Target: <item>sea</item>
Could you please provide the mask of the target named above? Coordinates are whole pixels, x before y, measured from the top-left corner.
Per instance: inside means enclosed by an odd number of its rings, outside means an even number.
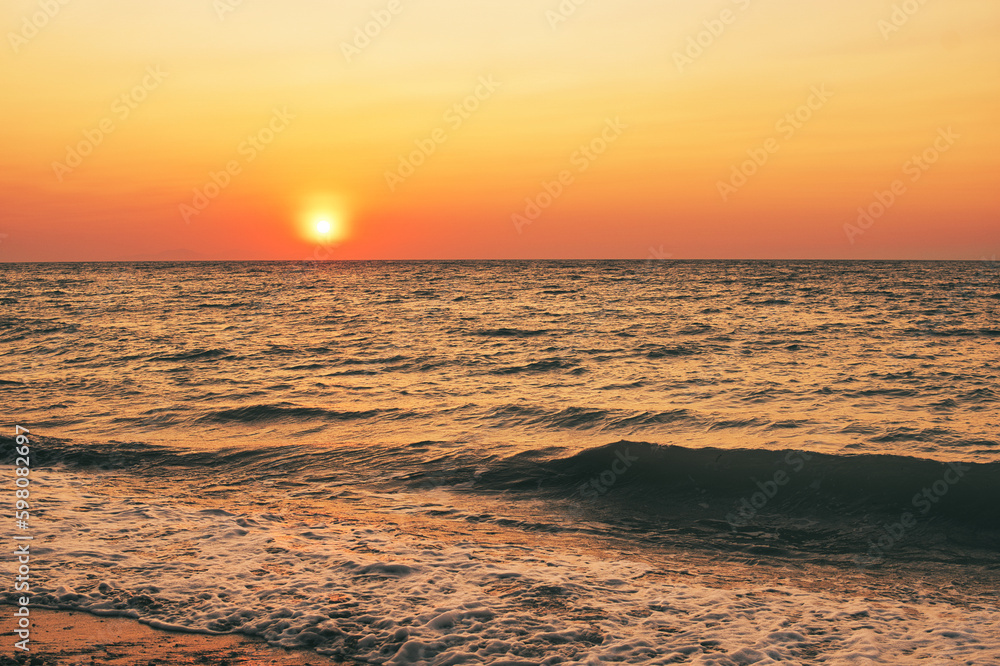
[[[649,261],[255,262],[0,264],[0,443],[10,572],[15,544],[30,543],[30,605],[136,619],[155,628],[200,633],[239,633],[356,664],[490,664],[494,666],[625,663],[730,666],[786,664],[1000,664],[1000,268],[995,262]],[[30,466],[26,523],[15,523],[16,465]],[[23,433],[31,460],[18,462],[16,431]],[[0,600],[18,604],[11,573]]]

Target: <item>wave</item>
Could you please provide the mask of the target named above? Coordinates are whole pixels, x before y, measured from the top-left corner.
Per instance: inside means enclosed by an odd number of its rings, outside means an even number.
[[[258,404],[221,410],[213,411],[199,418],[198,422],[223,423],[249,423],[297,421],[342,421],[370,419],[383,417],[394,418],[404,418],[410,414],[396,408],[355,411],[343,411],[312,407],[300,407],[285,403],[278,404]]]
[[[112,417],[111,422],[121,427],[161,430],[172,427],[182,428],[201,427],[209,425],[234,426],[254,426],[278,424],[333,423],[353,421],[399,420],[420,416],[416,413],[396,408],[356,410],[341,410],[317,407],[298,406],[291,403],[253,404],[208,410],[194,410],[187,406],[177,405],[145,411],[137,414]],[[57,403],[50,408],[66,408],[65,404]],[[5,382],[0,382],[0,389],[4,388]]]
[[[489,374],[498,375],[505,375],[529,373],[541,373],[560,370],[569,370],[570,374],[580,374],[586,371],[574,361],[558,358],[552,358],[533,362],[523,365],[498,368],[490,371]]]
[[[230,352],[224,349],[218,348],[212,348],[210,349],[198,349],[182,352],[151,357],[149,360],[153,362],[181,362],[197,360],[210,360],[219,359],[225,357],[231,357]]]
[[[681,422],[689,424],[697,424],[701,422],[700,418],[688,409],[678,409],[662,411],[642,411],[604,409],[574,406],[561,409],[547,409],[542,407],[516,404],[509,404],[490,410],[484,419],[506,427],[517,426],[533,426],[548,429],[570,429],[585,430],[596,429],[604,431],[623,430]]]
[[[947,337],[995,337],[1000,336],[1000,329],[992,328],[984,328],[974,329],[962,327],[952,328],[921,328],[911,327],[902,330],[901,333],[914,336]]]
[[[546,447],[505,457],[445,442],[423,441],[407,446],[281,446],[192,451],[139,443],[86,443],[35,437],[32,465],[114,469],[137,476],[181,475],[186,479],[227,477],[249,484],[271,479],[323,493],[337,486],[374,488],[387,492],[413,492],[436,487],[533,506],[545,504],[547,512],[528,523],[553,525],[553,529],[624,533],[646,542],[728,550],[753,549],[787,555],[805,552],[827,556],[889,551],[895,556],[956,559],[995,558],[1000,549],[1000,463],[947,462],[895,455],[833,454],[796,450],[690,448],[624,440],[566,455],[565,449]],[[378,413],[291,409],[278,405],[261,405],[227,412],[225,417],[252,421],[267,418],[405,418],[408,413],[393,409]],[[609,418],[607,414],[582,411],[562,416],[579,427]],[[0,435],[0,450],[11,460],[14,439]],[[656,419],[688,418],[683,410],[646,415]],[[500,512],[482,520],[510,520]],[[456,512],[454,520],[471,520],[468,514]],[[544,415],[523,412],[522,417],[537,418]]]
[[[469,332],[469,335],[487,337],[495,337],[518,338],[535,337],[550,334],[550,329],[529,329],[497,328],[495,329],[486,329]]]
[[[824,556],[861,558],[881,562],[883,557],[970,560],[981,556],[993,562],[1000,547],[1000,463],[945,462],[893,455],[836,455],[797,450],[695,449],[624,440],[561,458],[541,460],[525,453],[499,462],[476,479],[475,490],[548,499],[587,525],[596,520],[612,523],[642,540],[694,547],[709,545],[726,550],[756,548],[773,554],[820,553]]]
[[[928,459],[891,455],[842,455],[793,450],[693,448],[624,441],[589,449],[568,457],[539,462],[528,453],[510,457],[480,476],[479,485],[497,490],[541,487],[571,490],[595,478],[619,477],[613,485],[623,496],[640,495],[649,501],[662,500],[669,505],[685,499],[734,498],[761,492],[761,484],[773,490],[772,483],[781,487],[768,504],[818,511],[859,513],[910,506],[914,497],[926,488],[936,488],[937,501],[929,499],[936,513],[1000,528],[1000,463],[942,462]],[[627,462],[627,474],[618,473]]]
[[[695,345],[674,345],[670,346],[658,345],[647,345],[639,346],[638,351],[643,354],[646,358],[654,359],[695,355],[702,353],[701,349]]]

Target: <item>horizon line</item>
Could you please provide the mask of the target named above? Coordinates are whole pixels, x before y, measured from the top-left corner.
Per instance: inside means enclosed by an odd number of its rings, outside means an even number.
[[[16,261],[0,260],[0,265],[31,264],[186,264],[209,263],[300,263],[304,264],[319,263],[329,264],[340,263],[400,263],[404,262],[417,263],[520,262],[633,262],[656,263],[711,262],[828,262],[853,263],[876,262],[973,263],[981,262],[990,263],[1000,263],[996,258],[963,259],[927,258],[769,258],[648,258],[502,258],[420,259],[411,258],[351,259],[163,259],[114,259],[92,260],[32,260]]]

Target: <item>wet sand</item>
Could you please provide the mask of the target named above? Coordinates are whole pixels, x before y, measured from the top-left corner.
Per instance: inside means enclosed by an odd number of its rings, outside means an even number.
[[[80,612],[32,609],[31,650],[28,654],[13,646],[18,639],[12,632],[12,606],[2,606],[3,645],[0,651],[0,666],[23,664],[31,666],[105,666],[168,666],[188,664],[206,666],[326,666],[336,663],[314,653],[273,648],[263,641],[236,635],[205,635],[170,632],[153,629],[134,620],[116,617],[100,617]]]

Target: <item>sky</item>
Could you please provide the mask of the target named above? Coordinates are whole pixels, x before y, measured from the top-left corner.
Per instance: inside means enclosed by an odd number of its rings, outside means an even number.
[[[103,261],[145,259],[520,259],[550,258],[995,259],[1000,246],[1000,0],[397,0],[327,2],[318,0],[7,0],[0,11],[0,261]]]

